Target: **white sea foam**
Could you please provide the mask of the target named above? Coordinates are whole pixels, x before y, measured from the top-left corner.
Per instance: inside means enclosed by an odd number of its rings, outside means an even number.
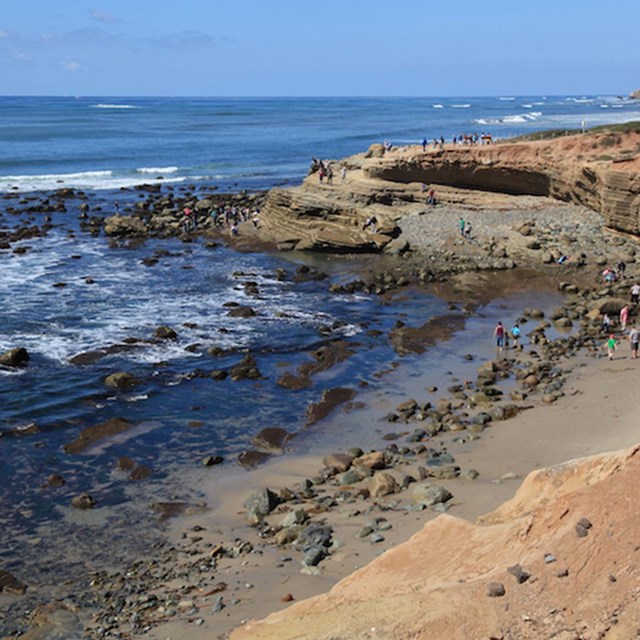
[[[451,107],[454,108],[470,108],[471,106],[471,104],[467,103],[465,104],[452,104]]]
[[[437,109],[441,109],[445,107],[441,104],[434,104],[433,103],[432,108]]]
[[[501,120],[501,123],[513,124],[514,123],[524,123],[528,121],[525,115],[514,115],[512,116],[507,116]]]
[[[533,106],[533,104],[523,104],[522,106],[526,108],[532,108]]]
[[[503,101],[513,101],[517,98],[513,97],[499,97],[498,100]]]
[[[100,104],[91,105],[92,108],[101,109],[118,109],[122,110],[133,109],[138,109],[141,107],[127,104],[118,104],[102,103],[98,103]]]
[[[514,124],[520,124],[535,121],[543,115],[543,113],[538,111],[523,113],[506,116],[503,118],[492,119],[488,118],[481,118],[473,120],[476,124],[487,125]]]
[[[183,181],[187,178],[177,176],[160,180],[150,177],[119,175],[110,170],[100,170],[63,174],[22,175],[0,176],[0,192],[12,191],[17,192],[47,191],[67,187],[78,189],[89,189],[94,190],[115,189],[138,186],[143,182],[148,183],[174,183]]]
[[[167,167],[144,167],[136,169],[137,172],[145,174],[168,174],[177,172],[180,169],[176,166],[169,166]]]

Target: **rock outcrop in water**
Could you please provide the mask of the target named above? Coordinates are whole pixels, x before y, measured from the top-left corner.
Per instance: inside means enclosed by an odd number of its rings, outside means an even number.
[[[268,195],[261,216],[263,234],[270,240],[278,242],[280,247],[340,252],[383,250],[397,234],[396,221],[408,213],[427,210],[427,195],[422,185],[444,185],[479,191],[550,197],[586,206],[602,214],[610,228],[636,235],[640,233],[640,132],[631,127],[629,131],[592,133],[544,140],[473,146],[453,145],[423,151],[421,147],[405,147],[386,152],[377,148],[340,162],[346,169],[346,181],[320,182],[317,173],[307,177],[301,186],[289,189],[273,189]],[[377,223],[365,229],[365,222],[373,217]]]
[[[328,594],[300,602],[257,623],[250,623],[231,634],[231,640],[266,640],[350,638],[393,638],[397,640],[527,639],[552,638],[575,640],[586,637],[619,640],[637,637],[640,619],[640,546],[637,539],[640,526],[640,513],[631,505],[640,479],[640,445],[628,450],[570,462],[530,474],[514,498],[473,524],[445,514],[430,522],[409,541],[389,551],[359,571],[339,582]]]

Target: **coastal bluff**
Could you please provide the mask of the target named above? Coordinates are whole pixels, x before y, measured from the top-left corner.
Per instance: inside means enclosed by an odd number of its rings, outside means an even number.
[[[634,235],[640,235],[640,128],[631,127],[625,130],[601,130],[540,140],[506,141],[484,145],[459,145],[398,147],[389,151],[375,144],[366,152],[333,163],[335,176],[331,185],[320,181],[316,172],[308,175],[299,187],[272,189],[268,194],[261,213],[262,235],[282,248],[337,252],[398,252],[403,244],[397,222],[408,213],[427,213],[430,208],[424,186],[435,189],[438,202],[456,204],[462,201],[483,206],[495,193],[550,197],[561,201],[585,206],[601,214],[610,229]],[[365,230],[365,222],[374,216],[378,224]],[[343,165],[346,169],[346,180],[340,175]]]
[[[341,638],[392,638],[396,640],[538,639],[547,637],[574,640],[587,637],[625,640],[636,637],[640,622],[640,515],[633,505],[640,477],[640,444],[629,449],[577,460],[532,472],[512,499],[474,524],[445,514],[431,521],[406,542],[389,551],[335,585],[328,593],[301,601],[258,622],[251,622],[231,633],[230,640],[325,640]]]

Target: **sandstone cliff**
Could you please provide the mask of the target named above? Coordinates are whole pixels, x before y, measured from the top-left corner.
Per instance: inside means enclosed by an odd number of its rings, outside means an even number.
[[[583,459],[530,474],[514,498],[474,524],[444,514],[429,523],[416,535],[334,586],[328,594],[300,602],[257,623],[250,623],[231,634],[231,640],[379,638],[398,640],[519,640],[549,638],[572,640],[591,638],[618,640],[636,638],[640,624],[640,516],[635,499],[640,481],[640,444],[630,450]]]
[[[273,189],[268,196],[262,212],[263,230],[268,239],[279,242],[282,248],[293,248],[338,251],[373,251],[383,249],[397,233],[395,222],[407,213],[426,209],[427,196],[420,185],[446,185],[468,190],[499,192],[520,195],[549,196],[563,201],[584,205],[602,214],[610,228],[633,234],[640,234],[640,132],[632,130],[623,133],[608,131],[561,137],[549,140],[504,143],[478,146],[447,145],[442,149],[423,151],[421,147],[404,147],[384,153],[378,149],[349,158],[333,166],[347,166],[347,181],[331,185],[320,183],[315,173],[307,177],[301,186],[289,189]],[[373,215],[378,221],[377,233],[363,229],[365,221]]]

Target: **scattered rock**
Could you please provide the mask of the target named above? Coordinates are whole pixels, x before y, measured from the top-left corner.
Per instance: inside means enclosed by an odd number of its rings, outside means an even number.
[[[501,582],[493,581],[489,583],[488,582],[486,594],[489,597],[494,598],[499,597],[503,597],[506,593],[504,585]]]
[[[95,499],[91,495],[87,493],[83,493],[73,497],[71,503],[74,508],[84,510],[93,508],[96,504]]]
[[[27,367],[30,359],[28,351],[22,347],[17,347],[0,354],[0,365],[8,367],[22,368]]]
[[[117,372],[107,376],[104,381],[105,385],[117,389],[125,389],[140,384],[140,380],[130,373],[126,372]]]

